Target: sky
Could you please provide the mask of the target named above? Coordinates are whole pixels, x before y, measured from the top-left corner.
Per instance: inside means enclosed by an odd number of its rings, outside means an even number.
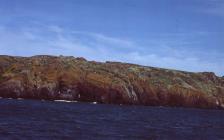
[[[224,0],[0,0],[0,55],[24,56],[43,55],[59,55],[79,57],[84,57],[89,60],[102,61],[118,61],[138,64],[142,65],[196,72],[209,71],[214,72],[219,76],[224,76]]]

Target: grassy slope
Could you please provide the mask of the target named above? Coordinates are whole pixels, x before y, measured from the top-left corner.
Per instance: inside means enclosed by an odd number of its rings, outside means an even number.
[[[0,56],[0,96],[17,98],[19,97],[23,98],[46,99],[52,100],[57,99],[61,99],[87,101],[95,101],[103,103],[126,104],[158,105],[173,106],[195,107],[206,108],[217,108],[223,106],[224,102],[224,78],[218,77],[213,73],[209,72],[199,73],[195,73],[149,67],[142,66],[131,64],[115,62],[110,62],[102,63],[91,61],[87,61],[83,58],[46,56],[36,56],[27,58],[23,57]]]

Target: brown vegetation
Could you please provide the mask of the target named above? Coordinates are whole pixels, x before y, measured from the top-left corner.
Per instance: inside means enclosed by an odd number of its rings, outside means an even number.
[[[187,107],[210,108],[224,108],[224,77],[218,77],[212,72],[195,73],[149,67],[148,67],[131,64],[115,62],[109,62],[103,63],[88,61],[80,56],[80,58],[59,56],[61,57],[39,55],[41,56],[25,57],[0,56],[0,96],[3,97],[17,98],[40,99],[56,100],[57,99],[72,100],[94,102],[113,104],[135,104],[157,106],[178,106]]]

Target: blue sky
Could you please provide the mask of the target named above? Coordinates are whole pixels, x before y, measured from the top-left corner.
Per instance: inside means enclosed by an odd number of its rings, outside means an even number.
[[[0,54],[23,56],[29,56],[41,54],[79,56],[83,56],[89,60],[104,61],[108,60],[134,63],[144,65],[197,72],[202,71],[212,71],[219,75],[224,75],[224,0],[126,0],[0,0]]]

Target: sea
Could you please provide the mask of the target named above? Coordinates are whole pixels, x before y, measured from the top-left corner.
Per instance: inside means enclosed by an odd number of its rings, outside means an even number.
[[[68,139],[75,140],[224,140],[224,110],[193,109],[188,108],[151,107],[147,106],[109,105],[105,104],[89,103],[59,101],[55,101],[12,99],[0,99],[0,140],[70,140]]]

